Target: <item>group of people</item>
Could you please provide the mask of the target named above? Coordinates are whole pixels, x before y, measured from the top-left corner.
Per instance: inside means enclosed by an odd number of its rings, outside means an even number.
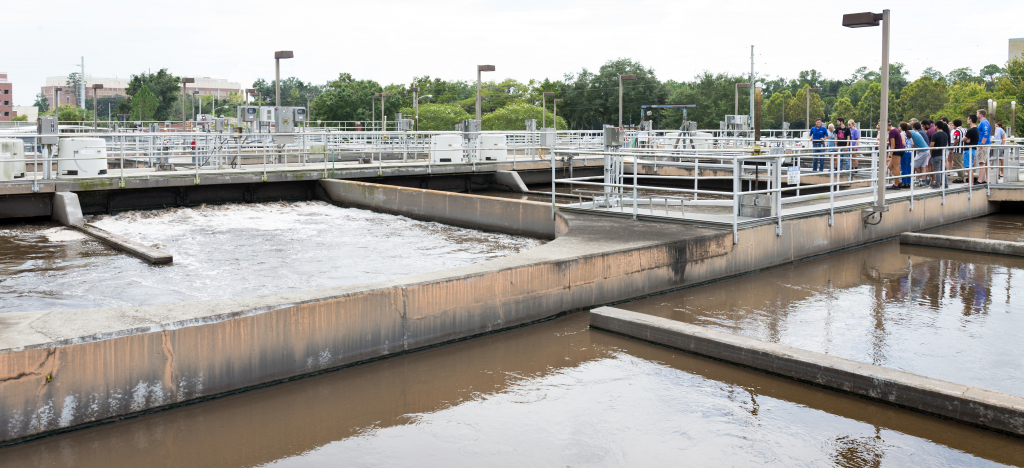
[[[979,109],[976,113],[968,116],[966,122],[956,119],[951,122],[945,116],[936,121],[912,119],[894,126],[890,120],[887,126],[887,144],[892,151],[887,156],[887,166],[892,176],[906,176],[895,180],[889,189],[896,190],[910,187],[913,182],[918,187],[946,188],[951,183],[988,184],[989,171],[985,169],[991,156],[1000,168],[998,174],[1002,177],[1003,150],[998,148],[990,155],[990,144],[1005,144],[1006,134],[1003,123],[997,122],[994,132],[987,118],[987,110]],[[944,171],[948,169],[956,175],[951,182]],[[916,173],[925,175],[910,177]]]
[[[891,175],[897,178],[889,189],[896,190],[910,187],[911,182],[920,187],[947,187],[950,182],[944,174],[930,174],[945,171],[949,167],[957,176],[951,182],[981,184],[988,183],[988,171],[983,169],[990,157],[988,145],[994,144],[1001,145],[1006,143],[1007,134],[1002,123],[998,122],[993,130],[987,118],[987,110],[980,109],[974,114],[968,116],[966,123],[958,118],[951,122],[945,116],[937,121],[912,119],[894,126],[890,120],[887,126],[886,142],[890,150],[887,154],[886,165]],[[853,154],[861,136],[854,121],[837,119],[835,123],[824,127],[820,118],[809,131],[813,154],[812,171],[826,171],[831,161],[831,170],[844,170],[857,169],[859,156]],[[1002,177],[1003,149],[996,149],[992,156],[999,161],[1000,171]],[[920,176],[910,176],[915,173],[924,174]]]

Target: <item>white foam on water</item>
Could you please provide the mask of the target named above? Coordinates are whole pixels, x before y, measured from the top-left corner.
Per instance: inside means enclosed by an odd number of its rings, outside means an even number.
[[[55,228],[47,229],[40,232],[51,242],[66,242],[86,239],[89,237],[80,232],[72,229],[61,227],[57,227]]]
[[[8,275],[8,279],[0,279],[0,312],[124,305],[139,305],[246,296],[356,284],[458,267],[511,255],[543,244],[542,240],[454,227],[313,201],[292,203],[238,204],[130,212],[92,217],[86,220],[100,228],[175,255],[172,266],[152,266],[91,241],[46,245],[48,252],[37,260],[21,261],[21,256],[8,259],[20,264],[0,273]],[[17,233],[19,240],[48,231],[43,237],[62,236],[63,227],[36,231],[21,229]]]

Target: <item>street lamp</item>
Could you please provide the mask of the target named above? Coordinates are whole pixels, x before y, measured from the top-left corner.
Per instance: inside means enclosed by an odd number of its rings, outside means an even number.
[[[182,129],[184,132],[186,119],[185,114],[185,98],[187,86],[188,83],[193,83],[195,82],[194,78],[181,77],[182,87]]]
[[[415,125],[414,131],[418,131],[418,93],[421,89],[418,87],[411,87],[410,90],[413,94],[414,121]]]
[[[546,128],[546,98],[550,96],[554,96],[556,94],[553,92],[542,92],[542,128]]]
[[[418,122],[419,124],[418,112],[419,100],[426,98],[431,98],[434,96],[427,94],[429,95],[419,96],[415,99],[415,111],[416,129],[418,132]]]
[[[809,96],[811,92],[819,93],[823,90],[820,88],[808,88],[806,94],[806,124],[808,131],[810,128],[810,119],[809,121],[810,114],[809,109],[810,111],[809,104]]]
[[[275,90],[276,98],[275,105],[279,107],[280,105],[280,60],[293,58],[293,51],[276,51],[274,55],[275,59]]]
[[[98,125],[97,121],[98,119],[97,115],[98,113],[98,105],[97,90],[103,89],[103,84],[94,84],[92,86],[94,97],[94,130]]]
[[[382,125],[382,131],[386,131],[385,114],[385,98],[392,96],[392,93],[379,93],[381,99],[382,105],[381,119]]]
[[[622,126],[623,102],[623,81],[633,81],[637,80],[636,74],[626,74],[619,76],[619,113],[618,126],[621,130]]]
[[[857,28],[879,26],[880,22],[882,26],[882,53],[881,76],[880,112],[879,123],[879,151],[875,169],[876,189],[876,195],[875,206],[871,207],[872,212],[888,211],[885,202],[885,181],[884,177],[885,171],[884,164],[887,151],[888,140],[882,133],[888,120],[889,67],[889,45],[890,11],[886,8],[881,14],[868,12],[849,14],[844,15],[842,23],[844,27]]]
[[[738,89],[746,89],[751,87],[750,83],[735,83],[735,92],[734,115],[738,115]]]
[[[476,120],[482,120],[481,99],[481,72],[490,72],[495,71],[495,65],[478,65],[477,89],[476,102]]]
[[[553,125],[556,131],[557,131],[557,103],[563,101],[563,99],[559,98],[557,98],[553,100],[554,104],[554,108],[553,117],[554,122]]]

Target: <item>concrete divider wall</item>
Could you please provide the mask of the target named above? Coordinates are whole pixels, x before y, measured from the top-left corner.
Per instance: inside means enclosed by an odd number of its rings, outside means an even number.
[[[339,205],[367,208],[429,221],[435,221],[464,227],[551,239],[555,238],[552,205],[544,203],[425,190],[361,182],[334,180],[321,180],[321,186],[328,200]]]
[[[779,344],[767,342],[659,317],[608,307],[600,307],[591,312],[591,327],[613,332],[810,383],[970,424],[1020,437],[1024,435],[1024,398],[967,386]]]

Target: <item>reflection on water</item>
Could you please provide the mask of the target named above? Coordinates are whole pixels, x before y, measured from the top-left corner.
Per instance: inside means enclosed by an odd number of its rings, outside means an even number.
[[[1024,242],[1024,216],[1007,214],[995,214],[958,223],[926,231],[927,234],[933,234],[982,239],[987,239],[1017,242]]]
[[[1024,463],[1024,441],[828,391],[590,329],[588,313],[579,313],[544,323],[137,418],[0,449],[0,466],[49,467],[162,467],[537,466],[998,466]]]
[[[513,254],[541,244],[542,240],[465,229],[357,209],[341,208],[323,202],[243,204],[170,209],[94,217],[89,221],[106,230],[173,253],[174,265],[152,266],[50,223],[0,225],[0,312],[152,304],[253,295],[363,283],[463,266]]]
[[[1006,393],[1024,396],[1024,351],[1020,346],[1020,330],[1024,329],[1024,308],[1011,292],[1024,287],[1024,259],[978,254],[949,250],[899,245],[897,241],[890,241],[620,305],[624,309],[666,317],[760,339]]]

